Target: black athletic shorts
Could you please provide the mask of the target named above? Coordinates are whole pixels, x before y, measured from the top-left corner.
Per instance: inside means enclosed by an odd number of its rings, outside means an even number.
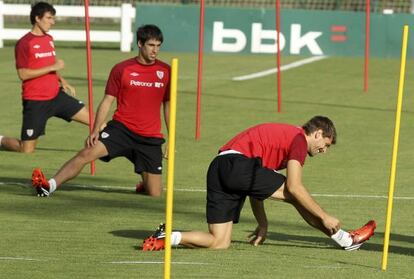
[[[209,167],[207,175],[207,196],[206,215],[208,224],[223,223],[233,221],[233,223],[238,223],[240,214],[247,195],[259,200],[263,200],[269,197],[279,188],[284,184],[286,177],[276,171],[263,167],[260,158],[249,158],[241,154],[227,154],[217,156],[212,162]]]
[[[27,100],[23,100],[22,104],[23,106],[23,120],[21,132],[21,140],[35,140],[40,136],[45,134],[45,130],[48,119],[54,116],[70,122],[72,117],[84,107],[84,104],[80,101],[65,93],[62,88],[60,88],[57,96],[50,100],[43,101]]]
[[[162,152],[161,145],[166,141],[162,138],[150,137],[143,137],[131,131],[124,125],[118,121],[113,120],[108,122],[106,127],[101,131],[99,139],[105,146],[109,154],[107,156],[100,158],[103,161],[107,162],[117,157],[125,157],[133,163],[135,167],[135,172],[139,174],[146,172],[153,174],[162,174]]]

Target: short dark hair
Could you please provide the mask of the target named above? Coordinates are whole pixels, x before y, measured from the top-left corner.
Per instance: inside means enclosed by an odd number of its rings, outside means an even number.
[[[332,139],[332,144],[335,144],[337,140],[337,135],[335,127],[333,123],[328,117],[322,116],[315,116],[312,118],[301,127],[304,129],[306,135],[310,135],[311,133],[316,131],[320,129],[322,132],[323,137],[327,137]]]
[[[43,18],[43,17],[46,12],[50,12],[53,16],[57,13],[56,12],[55,8],[51,4],[44,2],[38,2],[31,6],[30,20],[32,25],[34,25],[36,22],[36,17]]]
[[[148,24],[147,25],[143,25],[138,28],[136,32],[137,42],[141,42],[141,44],[145,44],[148,40],[153,39],[154,39],[158,41],[163,42],[163,36],[162,32],[156,25]]]

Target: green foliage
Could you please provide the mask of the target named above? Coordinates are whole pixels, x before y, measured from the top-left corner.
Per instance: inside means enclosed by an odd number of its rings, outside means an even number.
[[[316,114],[327,115],[335,121],[338,132],[338,142],[326,155],[308,158],[304,170],[304,182],[311,193],[339,195],[335,197],[315,196],[316,200],[329,212],[342,220],[345,229],[354,229],[373,217],[378,223],[377,234],[358,252],[345,252],[336,248],[329,239],[306,224],[290,205],[271,201],[266,204],[270,224],[268,239],[262,247],[253,247],[246,243],[246,235],[257,226],[247,204],[243,211],[240,224],[234,226],[232,247],[226,251],[196,250],[179,248],[172,251],[172,278],[410,278],[413,270],[414,240],[412,216],[414,191],[412,187],[414,102],[413,61],[408,61],[400,138],[395,196],[411,199],[395,199],[388,272],[380,272],[385,221],[386,198],[374,198],[387,195],[393,137],[399,66],[399,60],[373,59],[370,64],[369,92],[363,93],[363,60],[359,58],[330,58],[282,73],[282,113],[277,113],[276,75],[242,82],[231,81],[232,77],[274,68],[276,57],[269,55],[208,55],[204,57],[201,140],[194,140],[197,72],[197,55],[180,53],[162,53],[161,59],[168,61],[173,57],[179,57],[179,80],[174,209],[174,228],[185,230],[205,230],[205,176],[208,165],[219,147],[238,132],[259,122],[276,121],[301,124]],[[137,247],[165,217],[165,198],[155,199],[134,194],[134,185],[139,179],[126,159],[117,159],[108,164],[97,161],[97,176],[90,176],[88,167],[75,179],[67,183],[49,199],[36,198],[29,184],[33,167],[42,167],[48,178],[81,147],[89,129],[78,124],[53,119],[48,122],[47,136],[40,138],[38,151],[30,155],[1,151],[0,156],[0,272],[2,278],[162,278],[164,252],[140,252]],[[0,49],[0,134],[18,137],[20,133],[21,117],[20,84],[14,69],[13,48]],[[87,102],[85,52],[79,49],[58,48],[58,55],[67,63],[62,75],[77,88],[79,98]],[[133,55],[111,50],[94,50],[92,54],[95,109],[102,97],[108,73],[114,64]],[[302,57],[282,57],[284,65]]]

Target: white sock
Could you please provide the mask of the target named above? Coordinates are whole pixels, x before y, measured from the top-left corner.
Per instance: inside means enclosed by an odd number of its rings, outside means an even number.
[[[1,142],[3,137],[4,136],[0,135],[0,145],[1,147]]]
[[[49,192],[50,194],[54,192],[56,190],[57,186],[55,179],[52,178],[48,181],[49,185]]]
[[[341,229],[331,236],[331,240],[332,239],[338,244],[342,247],[350,247],[348,246],[352,245],[353,241],[349,233]]]
[[[180,244],[182,237],[182,236],[181,232],[176,231],[171,233],[171,245],[174,246],[178,246]]]

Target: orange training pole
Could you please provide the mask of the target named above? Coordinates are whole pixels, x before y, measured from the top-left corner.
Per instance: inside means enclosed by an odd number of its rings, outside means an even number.
[[[85,23],[86,43],[87,65],[88,92],[88,98],[89,120],[89,133],[91,134],[93,129],[94,121],[94,116],[93,118],[94,113],[93,108],[93,99],[92,76],[91,53],[90,34],[90,30],[89,7],[89,0],[85,0],[84,4],[85,12]],[[90,167],[91,175],[95,175],[95,163],[93,160],[90,165]]]

